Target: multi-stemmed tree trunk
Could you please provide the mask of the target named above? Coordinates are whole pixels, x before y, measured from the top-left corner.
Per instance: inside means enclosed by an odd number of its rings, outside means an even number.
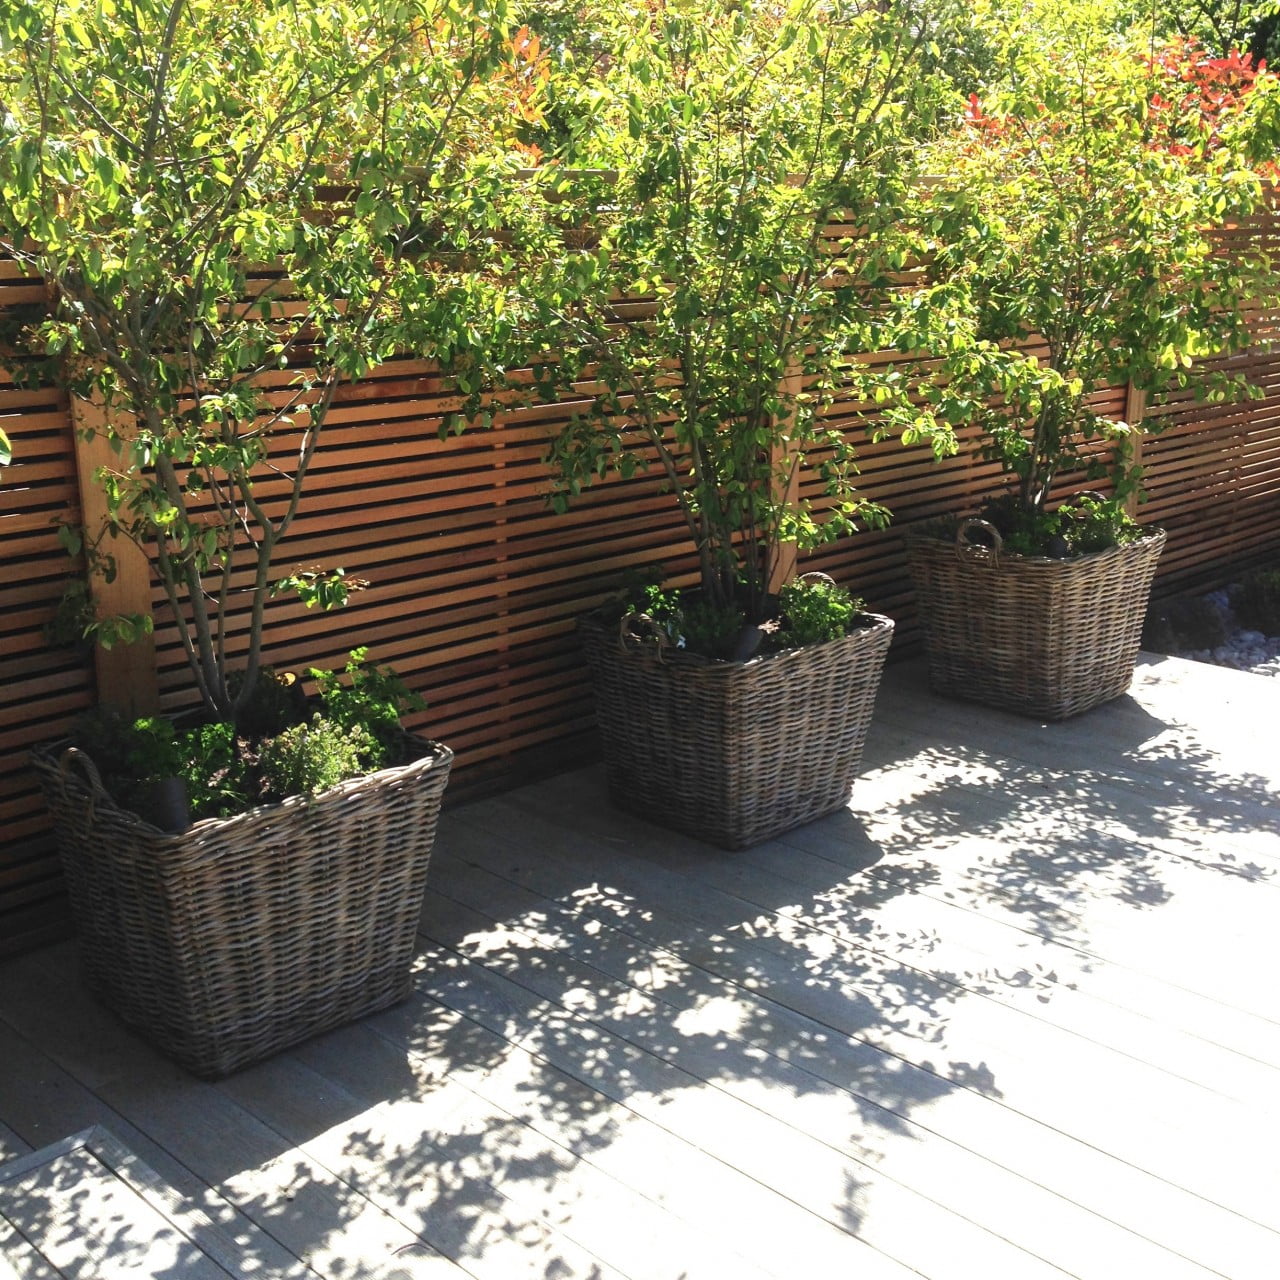
[[[907,210],[913,199],[917,134],[937,85],[920,75],[920,53],[937,34],[949,6],[938,4],[925,16],[916,5],[710,4],[683,0],[663,6],[660,19],[629,33],[596,96],[592,159],[618,174],[584,214],[599,236],[597,253],[574,263],[571,285],[546,292],[546,322],[562,373],[585,370],[605,388],[553,445],[562,502],[609,468],[627,474],[636,467],[638,442],[664,474],[699,556],[703,598],[722,611],[738,607],[751,623],[763,620],[785,543],[808,548],[888,516],[856,493],[854,442],[822,421],[835,389],[862,382],[869,398],[875,374],[850,362],[848,353],[875,349],[883,309],[910,254]],[[615,304],[620,295],[651,299],[644,318],[622,324]],[[819,494],[797,492],[800,474],[816,478]]]
[[[18,357],[57,361],[58,377],[103,406],[120,463],[101,472],[111,529],[142,546],[163,586],[201,699],[217,717],[232,718],[252,692],[261,656],[268,597],[294,587],[308,603],[340,604],[347,588],[340,573],[278,577],[277,551],[295,518],[329,408],[340,386],[401,350],[443,359],[464,348],[476,364],[476,330],[503,309],[508,283],[492,270],[489,226],[507,216],[496,179],[518,105],[527,119],[538,78],[519,74],[528,49],[508,39],[505,0],[324,0],[274,5],[252,0],[143,0],[110,8],[83,0],[14,0],[0,16],[0,53],[6,65],[6,120],[0,128],[0,249],[46,277],[55,293],[53,314],[21,336]],[[247,620],[247,641],[232,642],[232,619]]]

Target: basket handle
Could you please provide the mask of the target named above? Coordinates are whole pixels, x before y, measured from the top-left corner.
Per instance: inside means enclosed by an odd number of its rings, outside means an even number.
[[[102,782],[97,766],[87,753],[75,747],[67,747],[62,753],[58,761],[59,774],[64,779],[71,773],[73,765],[77,767],[89,784],[94,800],[108,798],[108,793]]]
[[[66,747],[59,758],[58,765],[59,774],[64,783],[74,767],[89,784],[90,794],[84,817],[87,829],[92,825],[98,803],[102,801],[109,801],[110,797],[102,782],[100,774],[95,763],[87,753],[75,747]]]
[[[989,558],[990,568],[998,569],[1003,540],[997,529],[988,521],[978,518],[970,518],[961,522],[956,532],[956,554],[960,561],[984,551]],[[980,547],[968,542],[969,533],[975,529],[983,531],[991,540],[991,547]]]
[[[669,647],[670,643],[666,633],[648,613],[627,613],[619,620],[618,648],[622,653],[649,651],[656,654],[658,661],[662,661],[665,650]]]
[[[824,583],[828,587],[835,588],[837,584],[832,576],[822,571],[812,570],[796,576],[795,582],[804,582],[811,581]]]

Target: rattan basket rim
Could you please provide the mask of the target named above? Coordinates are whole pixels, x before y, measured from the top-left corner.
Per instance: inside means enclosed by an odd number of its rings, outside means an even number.
[[[862,624],[846,635],[833,640],[806,646],[796,646],[755,655],[743,661],[711,658],[676,648],[663,649],[661,661],[665,664],[686,670],[713,673],[735,672],[770,664],[796,660],[799,656],[828,646],[845,645],[895,628],[894,620],[885,615],[863,610],[856,618]],[[608,636],[616,630],[616,624],[611,624],[595,613],[589,613],[578,617],[578,629]],[[626,651],[639,661],[654,661],[653,653],[638,649]]]
[[[1013,562],[1029,565],[1077,565],[1092,559],[1098,559],[1165,539],[1168,533],[1160,526],[1144,527],[1141,536],[1128,542],[1090,552],[1084,552],[1064,557],[1036,556],[1028,555],[1000,548],[999,557],[1002,564]],[[904,538],[908,544],[917,543],[928,543],[954,551],[957,545],[954,534],[949,536],[936,531],[937,520],[904,529]],[[971,550],[979,554],[991,549],[974,545]]]
[[[235,827],[255,825],[266,818],[323,802],[327,804],[340,803],[343,798],[367,788],[371,780],[389,784],[418,772],[425,772],[451,764],[455,754],[450,748],[439,742],[406,732],[403,741],[418,753],[410,761],[346,779],[326,791],[310,795],[294,795],[277,802],[254,806],[234,815],[201,819],[181,832],[165,832],[133,811],[122,807],[106,792],[96,795],[84,774],[62,767],[63,752],[75,745],[68,737],[37,745],[29,752],[34,763],[58,775],[61,785],[82,791],[87,799],[111,812],[118,823],[133,829],[153,846],[184,846],[208,833],[234,833]]]

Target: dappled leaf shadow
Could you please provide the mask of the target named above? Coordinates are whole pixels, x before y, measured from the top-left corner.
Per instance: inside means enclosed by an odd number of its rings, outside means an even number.
[[[63,1276],[70,1280],[95,1280],[104,1275],[144,1274],[157,1280],[208,1280],[234,1273],[246,1278],[266,1272],[246,1253],[239,1257],[232,1236],[181,1197],[100,1124],[0,1166],[0,1256],[17,1266],[14,1276]],[[283,1280],[293,1280],[301,1271],[289,1263],[271,1272]]]
[[[1030,1259],[1050,1239],[1069,1270],[1075,1236],[1132,1248],[1134,1235],[1110,1223],[1116,1203],[1139,1220],[1141,1233],[1212,1266],[1221,1236],[1178,1217],[1187,1196],[1235,1205],[1268,1225],[1280,1214],[1227,1146],[1207,1148],[1200,1135],[1240,1129],[1235,1099],[1269,1097],[1277,1074],[1255,1034],[1269,994],[1259,980],[1226,1012],[1210,1000],[1241,955],[1177,956],[1186,911],[1221,908],[1260,925],[1274,900],[1273,778],[1235,769],[1217,745],[1130,698],[1072,724],[1048,727],[940,702],[921,692],[910,669],[892,674],[849,808],[751,850],[727,853],[609,809],[597,771],[585,770],[446,814],[433,867],[411,1000],[212,1086],[188,1080],[134,1045],[129,1076],[100,1084],[102,1094],[269,1232],[335,1280],[377,1260],[388,1277],[455,1262],[475,1277],[682,1277],[794,1275],[798,1246],[808,1274],[846,1274],[872,1259],[935,1274],[946,1249],[964,1249],[994,1274],[1036,1274]],[[92,1050],[31,1008],[28,1027],[92,1069]],[[93,1041],[112,1034],[84,1011]]]
[[[1219,893],[1227,900],[1270,902],[1244,893],[1244,883],[1275,887],[1280,881],[1280,830],[1272,816],[1278,793],[1276,775],[1223,766],[1220,742],[1207,741],[1183,724],[1154,715],[1130,695],[1064,725],[1042,725],[987,711],[983,725],[995,727],[998,745],[973,733],[973,716],[960,704],[945,702],[914,687],[904,694],[891,690],[881,710],[886,731],[874,740],[870,771],[896,780],[893,790],[874,784],[855,793],[855,811],[866,812],[893,863],[875,875],[917,874],[931,863],[949,868],[944,896],[959,904],[1014,913],[1044,938],[1090,949],[1090,924],[1102,898],[1144,914],[1166,906],[1183,911],[1178,894]],[[923,715],[929,720],[928,744],[923,746],[913,724]],[[1250,734],[1242,724],[1235,734],[1247,742]]]

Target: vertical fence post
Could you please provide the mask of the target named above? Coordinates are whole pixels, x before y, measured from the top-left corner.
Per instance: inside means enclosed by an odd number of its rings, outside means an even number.
[[[1146,391],[1138,388],[1131,381],[1127,384],[1125,414],[1125,421],[1134,431],[1132,438],[1132,465],[1141,466],[1143,451],[1143,439],[1142,424],[1145,418],[1147,405],[1147,396]],[[1126,510],[1130,516],[1136,518],[1138,509],[1138,492],[1131,493],[1126,501]]]
[[[99,703],[133,716],[155,713],[159,702],[154,639],[148,633],[131,644],[118,644],[109,649],[95,645],[95,665]],[[107,439],[107,419],[101,404],[73,396],[70,405],[82,518],[87,538],[97,537],[108,522],[106,498],[94,475],[100,467],[119,467],[120,460]],[[98,574],[90,582],[93,599],[99,615],[149,614],[151,610],[150,566],[142,550],[122,536],[103,547],[115,560],[116,575],[109,584]]]
[[[798,551],[794,542],[780,544],[778,556],[766,589],[774,595],[795,575],[798,565]],[[794,417],[795,398],[803,391],[803,372],[795,367],[788,371],[780,389],[784,398],[791,403],[787,417]],[[799,499],[799,471],[792,475],[786,488],[777,493],[777,500],[792,507]],[[795,454],[794,448],[776,447],[771,461],[775,475],[781,467],[791,461]]]

